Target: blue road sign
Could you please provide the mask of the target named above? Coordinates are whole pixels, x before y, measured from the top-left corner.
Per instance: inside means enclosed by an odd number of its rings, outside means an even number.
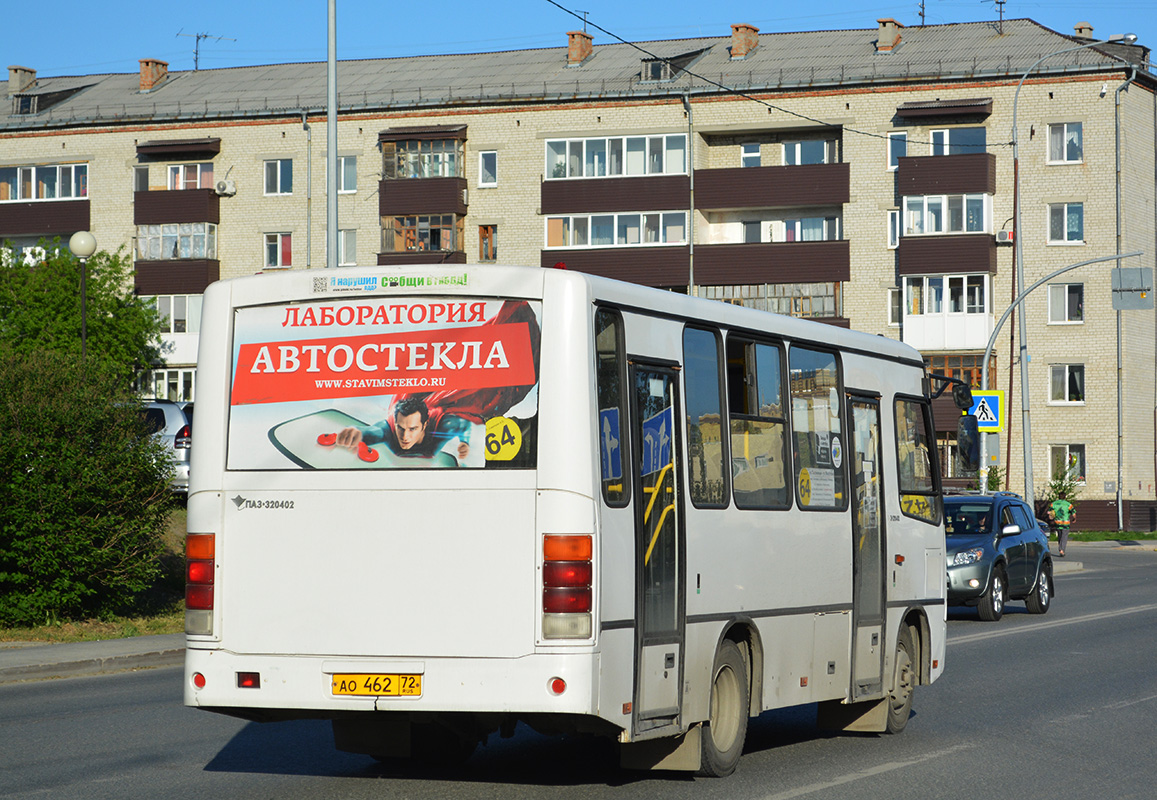
[[[673,407],[668,407],[643,422],[642,440],[641,471],[642,475],[648,475],[658,471],[671,462],[672,454],[674,424]]]
[[[973,390],[973,403],[968,413],[976,417],[978,430],[984,432],[1001,432],[1004,428],[1004,391],[1000,390],[990,391],[981,391]]]
[[[603,480],[619,480],[622,476],[622,464],[620,440],[619,408],[599,410],[599,433],[602,476]]]

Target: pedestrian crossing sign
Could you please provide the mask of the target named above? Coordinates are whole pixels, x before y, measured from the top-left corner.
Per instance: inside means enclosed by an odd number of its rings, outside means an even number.
[[[976,417],[978,430],[982,432],[1001,432],[1004,428],[1004,398],[1005,392],[1000,390],[992,391],[982,391],[972,390],[973,403],[968,413]]]

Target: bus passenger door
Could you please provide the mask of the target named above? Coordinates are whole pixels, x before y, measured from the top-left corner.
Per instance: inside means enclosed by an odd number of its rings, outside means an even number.
[[[681,706],[681,690],[684,600],[682,593],[684,547],[679,482],[681,473],[677,460],[679,451],[676,439],[676,371],[658,366],[634,364],[631,369],[632,424],[634,441],[632,471],[635,485],[636,573],[636,673],[633,721],[636,734],[678,723]]]
[[[851,457],[852,496],[853,572],[852,701],[880,696],[883,690],[882,679],[885,644],[885,600],[886,556],[884,528],[879,409],[879,399],[857,396],[849,396],[852,450]]]

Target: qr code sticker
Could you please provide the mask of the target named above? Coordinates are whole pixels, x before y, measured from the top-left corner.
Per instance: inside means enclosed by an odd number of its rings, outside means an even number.
[[[315,277],[313,280],[313,293],[322,293],[327,291],[327,287],[328,281],[326,277]]]

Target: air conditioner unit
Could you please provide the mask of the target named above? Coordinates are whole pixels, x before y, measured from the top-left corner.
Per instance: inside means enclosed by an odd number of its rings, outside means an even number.
[[[996,232],[996,242],[1002,244],[1011,244],[1014,240],[1014,233],[1011,231],[1002,231],[1004,230]]]
[[[216,181],[215,190],[216,194],[220,196],[231,196],[236,194],[236,186],[234,181],[226,179],[224,180]]]

